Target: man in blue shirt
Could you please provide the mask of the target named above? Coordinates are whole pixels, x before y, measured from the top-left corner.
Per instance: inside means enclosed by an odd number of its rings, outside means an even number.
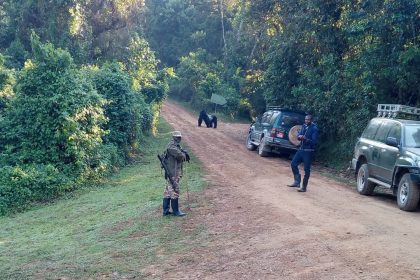
[[[290,187],[298,187],[298,192],[306,192],[307,188],[308,182],[310,175],[311,164],[315,150],[317,142],[318,134],[318,129],[316,125],[312,121],[312,115],[305,115],[305,123],[302,127],[298,134],[298,138],[301,142],[299,148],[294,157],[291,163],[291,167],[293,172],[294,178],[294,183],[287,185]],[[304,176],[302,186],[300,186],[301,181],[301,177],[298,166],[303,162],[304,164]]]

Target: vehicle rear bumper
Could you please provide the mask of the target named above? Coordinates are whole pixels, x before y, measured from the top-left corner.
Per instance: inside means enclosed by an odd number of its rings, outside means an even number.
[[[288,141],[288,140],[270,137],[268,137],[267,142],[267,143],[271,148],[273,150],[286,150],[295,151],[299,148],[292,144]]]

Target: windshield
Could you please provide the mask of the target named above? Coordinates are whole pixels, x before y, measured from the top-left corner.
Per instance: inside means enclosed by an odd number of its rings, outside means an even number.
[[[420,148],[420,125],[406,125],[405,130],[405,146],[407,147],[416,148]]]

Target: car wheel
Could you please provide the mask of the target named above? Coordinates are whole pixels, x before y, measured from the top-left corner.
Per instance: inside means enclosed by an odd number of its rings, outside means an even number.
[[[407,173],[402,176],[402,177],[399,183],[397,195],[397,202],[400,209],[406,211],[412,211],[416,210],[419,200],[419,189],[417,185],[411,180],[410,176],[411,175]]]
[[[252,151],[256,150],[257,146],[252,143],[251,138],[251,133],[249,133],[247,138],[246,145],[247,149],[251,151]]]
[[[360,194],[365,195],[371,195],[373,192],[375,188],[375,184],[374,183],[369,181],[368,178],[369,178],[369,174],[368,165],[366,164],[362,164],[359,169],[357,175],[357,190]]]
[[[265,152],[266,146],[267,146],[265,141],[265,137],[263,137],[260,142],[260,143],[258,147],[258,153],[261,157],[265,157],[268,156],[269,153],[266,150]]]

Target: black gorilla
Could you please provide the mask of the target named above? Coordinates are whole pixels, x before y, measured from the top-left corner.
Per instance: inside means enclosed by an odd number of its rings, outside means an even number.
[[[202,126],[201,125],[204,120],[205,125],[206,123],[207,128],[214,127],[212,128],[217,128],[217,117],[214,115],[208,115],[205,110],[202,110],[200,113],[198,120],[198,126]]]

